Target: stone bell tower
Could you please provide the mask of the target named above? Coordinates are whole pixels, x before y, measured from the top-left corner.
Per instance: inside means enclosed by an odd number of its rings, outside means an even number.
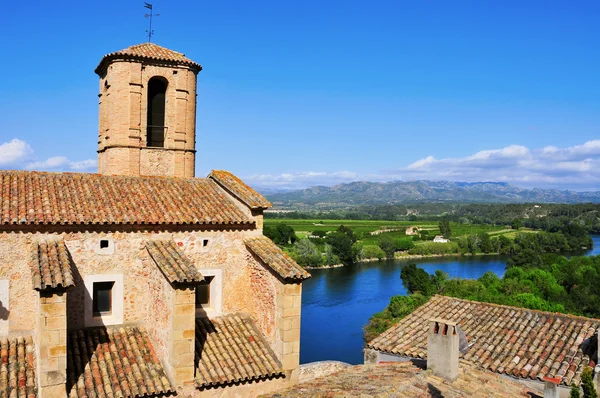
[[[102,174],[185,177],[192,179],[195,175],[195,128],[196,106],[196,77],[202,67],[179,53],[151,43],[144,43],[105,55],[95,71],[100,77],[98,157],[98,172]]]

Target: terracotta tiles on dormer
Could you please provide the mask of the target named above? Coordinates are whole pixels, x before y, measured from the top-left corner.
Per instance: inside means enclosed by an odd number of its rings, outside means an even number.
[[[70,332],[67,347],[67,395],[72,398],[103,397],[137,397],[161,395],[174,391],[159,359],[156,354],[146,331],[136,327],[130,328],[115,327],[87,329]]]
[[[257,256],[269,267],[282,278],[286,280],[297,281],[301,281],[310,278],[310,274],[295,262],[289,255],[284,252],[270,239],[264,236],[258,236],[256,237],[247,237],[244,241],[249,250]]]
[[[72,262],[67,248],[64,241],[50,241],[46,242],[34,243],[34,250],[31,262],[31,270],[32,274],[33,288],[37,290],[53,289],[58,288],[66,288],[74,285],[71,264]]]
[[[0,171],[0,230],[7,225],[16,228],[20,226],[43,225],[113,225],[117,224],[140,225],[165,225],[169,224],[210,225],[254,224],[253,219],[241,209],[234,199],[230,196],[212,179],[156,177],[109,176],[96,174],[35,172],[19,171]]]
[[[595,366],[589,355],[597,348],[597,343],[591,338],[600,326],[600,320],[574,316],[478,302],[442,296],[435,296],[426,303],[401,320],[394,326],[367,344],[368,348],[395,355],[416,358],[426,358],[427,346],[428,319],[441,318],[458,323],[467,336],[469,348],[461,357],[486,370],[519,378],[541,380],[545,377],[560,379],[562,385],[569,386],[572,382],[579,386],[581,372],[585,366]]]
[[[216,181],[233,194],[249,207],[252,209],[265,209],[272,206],[270,202],[263,196],[247,185],[240,179],[228,171],[220,170],[213,170],[208,177]]]
[[[165,276],[171,283],[177,282],[182,283],[199,282],[204,280],[204,278],[194,265],[177,246],[173,240],[154,240],[145,242],[146,248],[154,261]]]
[[[196,318],[196,359],[197,363],[196,376],[196,385],[202,389],[250,381],[264,380],[283,376],[284,372],[281,365],[261,333],[257,329],[252,319],[243,313],[211,318]]]

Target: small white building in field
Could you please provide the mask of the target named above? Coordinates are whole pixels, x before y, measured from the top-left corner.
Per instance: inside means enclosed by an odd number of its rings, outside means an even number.
[[[433,241],[433,242],[442,243],[448,243],[449,241],[450,240],[445,238],[441,235],[436,235]]]

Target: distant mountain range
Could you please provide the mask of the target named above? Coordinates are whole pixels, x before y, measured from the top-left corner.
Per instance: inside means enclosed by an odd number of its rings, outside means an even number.
[[[600,191],[590,192],[579,192],[567,190],[543,189],[527,189],[500,182],[457,182],[420,180],[422,181],[381,183],[373,182],[355,182],[328,187],[324,186],[316,186],[305,189],[275,193],[265,192],[266,197],[272,202],[275,208],[285,209],[296,208],[335,208],[365,205],[400,204],[435,202],[480,203],[583,203],[591,202],[600,204]]]

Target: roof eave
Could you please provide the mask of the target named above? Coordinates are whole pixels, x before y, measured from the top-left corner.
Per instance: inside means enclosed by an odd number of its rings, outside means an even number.
[[[201,65],[192,61],[187,62],[181,61],[162,59],[151,57],[145,57],[137,55],[111,53],[104,56],[94,71],[97,75],[102,76],[102,74],[106,69],[110,63],[121,61],[135,61],[157,63],[169,65],[184,66],[188,67],[197,74],[203,69]]]

